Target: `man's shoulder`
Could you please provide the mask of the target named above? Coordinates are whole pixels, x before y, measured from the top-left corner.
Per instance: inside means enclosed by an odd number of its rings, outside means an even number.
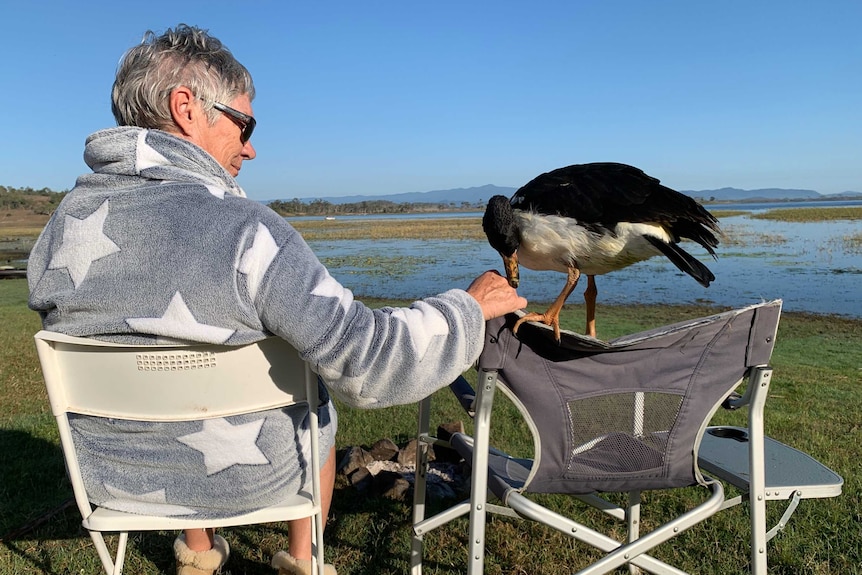
[[[263,224],[273,233],[279,232],[283,234],[294,235],[295,229],[289,224],[285,218],[277,213],[264,203],[259,201],[243,197],[233,196],[229,198],[225,198],[229,205],[226,210],[232,213],[239,219],[257,224]]]
[[[235,209],[269,219],[284,221],[283,217],[274,212],[266,203],[246,197],[242,197],[233,195],[227,196],[223,199],[231,204],[231,209]]]

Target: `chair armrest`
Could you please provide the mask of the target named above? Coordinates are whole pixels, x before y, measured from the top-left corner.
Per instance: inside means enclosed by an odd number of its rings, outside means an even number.
[[[722,402],[721,407],[727,410],[735,410],[745,406],[749,403],[742,395],[734,391]]]
[[[475,391],[469,383],[463,376],[460,376],[449,385],[449,389],[455,396],[464,410],[471,418],[475,418],[475,403],[476,395]]]
[[[769,369],[769,366],[758,366],[749,369],[749,372],[738,382],[737,387],[745,381],[747,384],[743,394],[734,391],[722,402],[721,407],[727,410],[735,410],[747,406],[751,404],[754,392],[756,391],[755,386],[751,385],[753,375],[760,370]]]

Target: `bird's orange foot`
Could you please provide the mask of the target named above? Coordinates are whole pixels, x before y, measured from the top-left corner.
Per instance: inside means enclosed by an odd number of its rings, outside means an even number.
[[[517,333],[518,329],[522,323],[529,321],[538,321],[553,328],[556,341],[559,343],[561,339],[559,323],[559,315],[542,314],[534,312],[530,312],[519,319],[515,324],[513,328],[513,333]]]

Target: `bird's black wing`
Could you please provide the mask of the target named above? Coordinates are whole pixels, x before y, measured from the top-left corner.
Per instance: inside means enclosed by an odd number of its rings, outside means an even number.
[[[703,264],[684,250],[676,243],[669,244],[650,236],[645,236],[645,239],[651,243],[682,271],[688,274],[705,287],[709,287],[710,283],[715,280],[714,274]]]
[[[714,232],[718,231],[717,220],[694,199],[662,185],[659,180],[630,165],[618,163],[591,163],[572,165],[541,174],[523,186],[511,197],[513,208],[544,214],[570,217],[589,228],[613,229],[619,222],[637,222],[660,223],[677,238],[686,237],[699,243],[711,251],[719,243]]]

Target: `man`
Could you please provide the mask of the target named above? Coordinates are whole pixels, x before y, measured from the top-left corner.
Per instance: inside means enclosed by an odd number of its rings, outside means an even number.
[[[256,123],[251,105],[255,92],[250,74],[216,38],[197,28],[181,25],[158,36],[151,32],[122,58],[112,92],[112,108],[119,127],[96,132],[87,139],[84,158],[94,173],[81,176],[50,220],[31,253],[28,269],[31,308],[39,312],[45,328],[73,335],[143,344],[176,340],[242,345],[274,334],[287,340],[315,367],[328,389],[352,406],[373,408],[416,401],[449,383],[473,363],[481,351],[486,320],[527,306],[498,273],[484,272],[464,291],[455,289],[416,302],[408,308],[371,310],[353,299],[352,294],[329,275],[298,234],[285,220],[261,204],[248,200],[234,178],[256,153],[250,139]],[[202,517],[228,516],[269,505],[298,490],[305,462],[294,440],[308,422],[290,408],[235,418],[215,424],[121,422],[81,416],[72,421],[75,441],[83,455],[84,478],[97,504],[121,510],[145,512],[157,504],[164,513]],[[214,573],[227,560],[228,544],[210,530],[188,530],[174,543],[179,574]],[[273,564],[283,574],[308,572],[311,554],[310,519],[290,523],[288,552],[277,552]],[[325,509],[329,507],[334,479],[335,411],[328,397],[320,410]],[[250,426],[259,431],[250,448],[232,449],[232,435],[246,433]]]

